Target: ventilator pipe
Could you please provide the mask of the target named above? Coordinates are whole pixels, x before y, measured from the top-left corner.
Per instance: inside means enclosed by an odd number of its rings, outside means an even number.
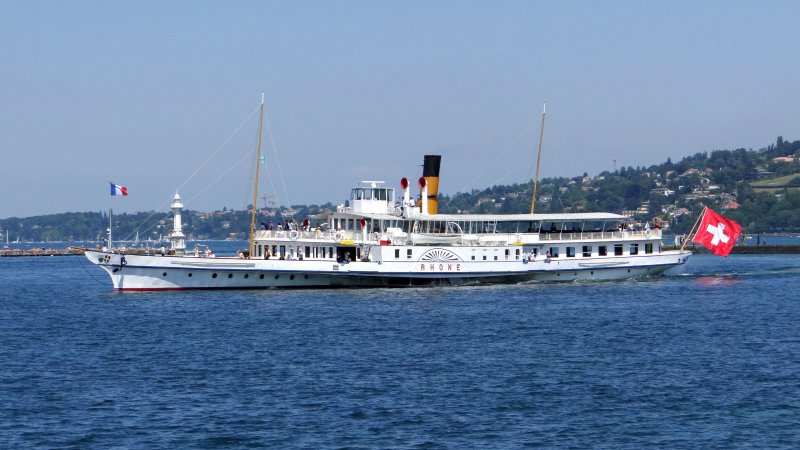
[[[400,186],[403,191],[403,201],[402,205],[403,207],[407,207],[411,205],[410,195],[409,188],[409,183],[407,178],[403,177],[400,182]]]
[[[360,226],[361,226],[362,236],[362,243],[366,245],[367,239],[367,235],[368,233],[366,225],[366,220],[362,217],[359,222]]]

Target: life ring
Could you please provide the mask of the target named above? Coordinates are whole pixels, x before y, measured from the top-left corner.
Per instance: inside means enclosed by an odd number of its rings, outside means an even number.
[[[336,241],[340,241],[343,239],[344,235],[343,231],[337,231],[334,236],[334,237]]]
[[[291,230],[289,233],[289,238],[292,240],[297,240],[299,236],[299,232],[295,230]]]

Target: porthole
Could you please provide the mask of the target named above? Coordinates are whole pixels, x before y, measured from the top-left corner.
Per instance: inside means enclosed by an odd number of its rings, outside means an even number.
[[[275,275],[275,278],[276,280],[279,279],[279,275]]]
[[[162,276],[166,277],[167,276],[167,272],[163,272]]]
[[[309,277],[308,273],[307,275],[306,273],[304,276],[305,279],[308,279]]]
[[[294,275],[290,275],[290,280],[292,280],[296,277]]]
[[[217,273],[213,273],[212,276],[212,278],[217,278]]]
[[[249,274],[245,274],[244,277],[246,279],[250,278],[249,277]]]
[[[264,274],[260,274],[259,277],[261,279],[265,278],[264,277]]]
[[[188,277],[192,277],[192,273],[188,273]]]
[[[233,277],[233,274],[230,274],[229,272],[228,277],[229,279]]]

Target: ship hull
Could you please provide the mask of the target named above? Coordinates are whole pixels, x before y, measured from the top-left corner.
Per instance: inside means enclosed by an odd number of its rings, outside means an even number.
[[[666,252],[662,254],[634,257],[612,257],[590,262],[575,260],[555,260],[492,262],[423,262],[383,263],[359,261],[342,264],[331,261],[254,260],[235,258],[212,258],[171,256],[125,255],[87,250],[86,257],[107,272],[111,279],[114,289],[122,291],[145,291],[205,289],[334,288],[425,286],[541,282],[560,282],[582,280],[609,281],[659,276],[668,269],[685,263],[691,253],[685,252]]]

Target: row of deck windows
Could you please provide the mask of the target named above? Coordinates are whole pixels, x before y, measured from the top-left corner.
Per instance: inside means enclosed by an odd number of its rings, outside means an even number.
[[[591,257],[593,254],[593,246],[589,245],[584,245],[581,249],[581,253],[583,257]],[[640,252],[640,246],[637,242],[629,245],[628,252],[629,255],[638,255]],[[615,244],[613,247],[613,255],[618,256],[624,256],[624,244]],[[597,247],[597,256],[608,256],[609,252],[609,246],[603,245]],[[560,247],[550,247],[548,251],[550,258],[558,258],[560,255]],[[565,256],[569,258],[576,256],[576,247],[569,246],[565,248]],[[654,247],[652,243],[644,243],[644,254],[652,254],[654,251]],[[535,248],[533,253],[536,253]]]
[[[266,250],[269,249],[271,257],[284,258],[305,259],[305,258],[338,260],[344,257],[344,253],[350,253],[353,259],[361,259],[361,247],[338,248],[334,247],[311,246],[259,245],[255,245],[255,257],[263,258]],[[579,247],[571,246],[563,247],[563,253],[566,258],[575,258],[579,248],[582,257],[587,258],[594,256],[594,247],[590,245]],[[597,246],[596,256],[608,256],[611,250],[616,257],[625,255],[623,244],[614,244],[611,249],[606,245]],[[407,261],[413,259],[413,248],[406,248],[404,253],[400,248],[395,248],[394,253],[394,260],[400,260],[402,253]],[[551,258],[559,258],[562,253],[562,247],[548,247],[547,255]],[[640,255],[640,244],[634,243],[628,246],[628,255]],[[652,243],[644,243],[644,254],[651,254],[655,251]],[[504,249],[502,255],[506,261],[512,257],[511,249]],[[517,248],[512,251],[515,260],[521,260],[521,250]],[[499,260],[500,255],[496,250],[492,256],[492,260]],[[488,256],[484,251],[481,260],[489,260]],[[532,248],[533,256],[538,256],[538,249]],[[471,260],[477,260],[476,255],[472,255]]]
[[[340,247],[337,252],[337,247],[327,246],[329,247],[319,246],[309,246],[263,245],[259,244],[254,246],[254,253],[257,258],[264,258],[266,251],[269,250],[271,258],[281,258],[304,259],[340,260],[345,253],[351,253],[351,258],[359,259],[361,256],[361,249],[350,247],[346,248]]]

